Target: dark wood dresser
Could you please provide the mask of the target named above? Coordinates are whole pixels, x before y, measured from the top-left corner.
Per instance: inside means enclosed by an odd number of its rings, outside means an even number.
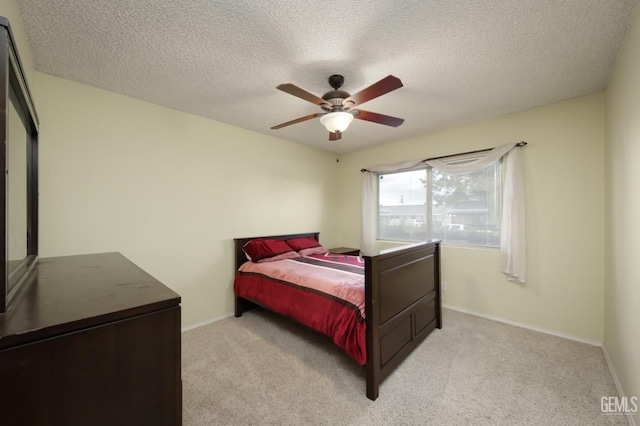
[[[5,314],[0,314],[0,425],[93,425],[180,425],[182,414],[180,296],[149,275],[119,253],[108,253],[40,259],[26,286]]]

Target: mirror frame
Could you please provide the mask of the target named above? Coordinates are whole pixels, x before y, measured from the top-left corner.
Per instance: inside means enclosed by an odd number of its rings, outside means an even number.
[[[11,303],[15,299],[38,260],[38,139],[39,125],[37,116],[22,64],[20,60],[14,38],[7,18],[0,17],[0,112],[0,134],[4,142],[4,150],[0,160],[4,173],[0,173],[0,221],[3,225],[0,229],[0,239],[5,242],[2,246],[3,259],[0,263],[0,313],[5,312]],[[26,242],[27,254],[16,267],[9,271],[8,264],[8,227],[7,214],[8,210],[7,191],[7,163],[9,104],[12,99],[25,128],[27,136],[26,169],[27,176],[26,181],[26,219],[27,229]]]

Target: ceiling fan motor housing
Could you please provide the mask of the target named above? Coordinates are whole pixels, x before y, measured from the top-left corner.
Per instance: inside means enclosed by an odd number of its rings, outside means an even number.
[[[344,83],[344,77],[341,75],[335,74],[330,76],[328,80],[329,84],[334,90],[327,92],[321,97],[332,105],[331,106],[325,105],[321,105],[322,109],[329,112],[336,111],[348,111],[352,105],[347,106],[342,102],[351,96],[348,92],[339,89]]]
[[[321,97],[332,105],[331,107],[324,105],[320,106],[326,111],[331,111],[337,108],[342,109],[343,105],[343,100],[349,97],[350,95],[348,92],[340,90],[334,90],[326,93]]]

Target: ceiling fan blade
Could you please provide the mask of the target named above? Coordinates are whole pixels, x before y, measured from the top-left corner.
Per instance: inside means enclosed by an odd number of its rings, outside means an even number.
[[[317,105],[332,105],[325,100],[290,83],[285,84],[279,84],[276,88],[280,90],[302,99],[308,101]]]
[[[330,132],[329,135],[329,140],[332,141],[340,140],[341,138],[341,132],[339,133]]]
[[[359,105],[387,93],[397,89],[403,86],[401,80],[393,75],[390,75],[377,82],[357,93],[347,98],[342,102],[345,107],[347,102],[353,102],[357,105]]]
[[[389,126],[397,127],[404,123],[404,119],[381,114],[368,111],[360,110],[360,108],[355,116],[356,119],[358,119],[372,122]]]
[[[306,121],[312,119],[313,119],[326,114],[326,113],[322,112],[324,113],[317,113],[298,118],[272,127],[270,128],[274,130],[282,128],[291,125]]]

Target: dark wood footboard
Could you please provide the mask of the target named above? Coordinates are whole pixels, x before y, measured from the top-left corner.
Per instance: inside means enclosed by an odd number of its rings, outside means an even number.
[[[380,383],[436,328],[442,328],[440,289],[440,252],[439,241],[435,241],[384,251],[372,256],[365,256],[365,292],[367,335],[367,351],[366,378],[367,398],[374,400],[378,397]]]

